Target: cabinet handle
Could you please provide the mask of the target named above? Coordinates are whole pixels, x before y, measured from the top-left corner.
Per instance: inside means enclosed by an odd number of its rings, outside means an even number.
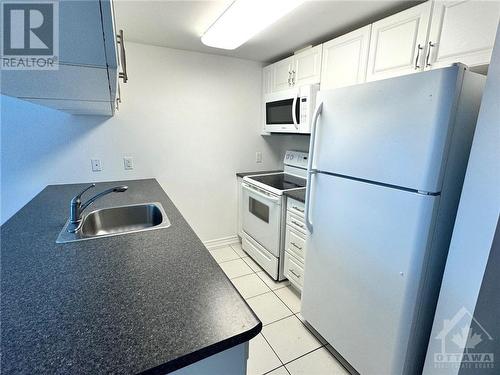
[[[299,208],[300,207],[292,206],[292,208],[302,213],[304,213],[304,210]]]
[[[303,227],[305,226],[300,223],[294,220],[291,220],[291,224],[292,223],[300,227],[301,228],[305,228]]]
[[[301,275],[297,274],[293,269],[289,269],[290,272],[296,277],[300,279],[301,277]]]
[[[417,50],[417,56],[416,56],[414,69],[416,70],[420,68],[420,65],[417,63],[419,63],[420,55],[421,50],[423,50],[423,47],[419,44],[418,43]]]
[[[120,30],[118,35],[117,33],[117,43],[120,44],[120,59],[122,70],[123,71],[119,73],[119,78],[123,79],[123,83],[127,83],[128,79],[126,64],[126,55],[124,43],[124,39],[123,34],[124,34],[123,30]]]
[[[288,71],[288,79],[287,81],[289,86],[291,86],[291,76],[292,72],[290,71]]]
[[[429,61],[430,60],[430,56],[432,47],[435,47],[435,44],[430,41],[429,40],[429,44],[428,53],[427,52],[425,67],[430,67],[431,65]]]
[[[302,250],[302,247],[300,247],[296,244],[294,242],[290,242],[291,244],[292,245],[296,248],[300,250]]]
[[[118,88],[117,91],[118,89],[117,95],[118,93],[116,100],[116,110],[119,110],[119,105],[121,102],[121,92],[120,87],[118,84]]]
[[[292,70],[292,77],[291,82],[292,80],[292,86],[296,85],[295,84],[295,72],[296,71]]]

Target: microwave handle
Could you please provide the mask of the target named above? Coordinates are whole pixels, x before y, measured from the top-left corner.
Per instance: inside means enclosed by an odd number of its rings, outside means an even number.
[[[316,108],[313,116],[311,133],[308,162],[307,179],[306,187],[305,206],[305,223],[310,233],[314,232],[313,231],[313,225],[310,219],[310,199],[312,187],[312,177],[317,171],[313,169],[313,162],[315,147],[316,132],[317,122],[320,115],[322,111],[323,104],[321,101]]]
[[[292,117],[294,125],[297,130],[299,129],[299,125],[296,116],[296,110],[299,100],[298,101],[299,95],[297,92],[293,100],[292,107]]]

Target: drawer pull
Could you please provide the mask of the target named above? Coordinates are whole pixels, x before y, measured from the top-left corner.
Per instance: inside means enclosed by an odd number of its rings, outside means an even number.
[[[292,207],[292,208],[302,213],[304,213],[304,209],[300,209],[299,207],[293,206]]]
[[[300,279],[301,277],[301,275],[297,274],[293,269],[289,269],[290,272],[296,277]]]
[[[291,224],[292,223],[300,227],[301,228],[305,228],[304,225],[294,220],[291,220]]]
[[[302,250],[302,247],[298,246],[296,243],[292,242],[289,243],[294,246],[296,248],[300,250]]]

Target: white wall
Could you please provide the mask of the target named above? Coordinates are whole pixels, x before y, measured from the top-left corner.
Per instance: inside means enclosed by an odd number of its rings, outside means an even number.
[[[280,136],[260,137],[261,64],[255,62],[225,57],[136,44],[127,42],[127,66],[129,73],[129,83],[122,85],[123,102],[119,112],[112,118],[88,116],[74,116],[4,96],[1,97],[1,165],[1,221],[5,221],[48,184],[156,177],[201,238],[206,241],[236,234],[236,202],[235,171],[270,169],[280,167],[284,148],[295,145],[294,138]],[[123,156],[133,156],[135,165],[134,171],[123,171]],[[103,172],[91,172],[90,158],[102,158]],[[263,164],[255,164],[255,151],[263,152]],[[297,144],[303,148],[306,142],[302,139]]]
[[[500,148],[500,69],[500,29],[499,27],[487,78],[466,174],[445,270],[424,369],[424,375],[455,375],[459,373],[460,366],[437,367],[434,361],[434,354],[440,352],[440,341],[435,337],[443,328],[444,320],[449,320],[464,306],[470,313],[474,313],[494,237],[500,210]],[[490,371],[486,369],[484,373],[498,372],[499,357],[495,356],[495,368]],[[467,316],[460,324],[470,326],[471,318]],[[478,344],[477,352],[489,352]],[[472,367],[472,373],[481,374],[481,370]],[[485,321],[480,321],[485,327],[486,331],[490,331]],[[498,320],[492,319],[498,325]]]

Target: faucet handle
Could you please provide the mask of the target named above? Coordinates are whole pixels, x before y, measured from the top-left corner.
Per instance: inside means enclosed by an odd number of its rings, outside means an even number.
[[[72,202],[75,202],[80,200],[82,195],[88,190],[95,187],[96,186],[95,183],[93,183],[84,189],[74,197],[72,198]]]

